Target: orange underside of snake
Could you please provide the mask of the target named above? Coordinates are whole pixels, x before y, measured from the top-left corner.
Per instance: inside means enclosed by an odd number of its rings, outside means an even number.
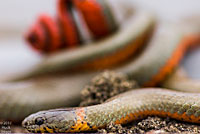
[[[79,38],[79,34],[77,30],[77,27],[75,23],[74,17],[72,14],[72,8],[75,8],[82,17],[87,25],[87,27],[95,39],[101,39],[101,38],[106,36],[112,32],[112,31],[109,30],[108,25],[104,16],[102,7],[101,6],[96,0],[91,1],[89,0],[79,1],[81,0],[59,0],[57,6],[57,14],[56,19],[52,19],[52,18],[45,14],[41,15],[35,24],[30,29],[26,35],[26,39],[29,44],[35,49],[40,52],[44,54],[47,53],[49,54],[60,50],[66,48],[73,48],[79,46],[81,43]]]
[[[196,117],[193,115],[189,116],[185,114],[187,113],[180,114],[176,113],[171,114],[173,113],[168,112],[152,110],[148,110],[150,111],[144,111],[136,113],[131,113],[125,117],[121,118],[121,119],[116,121],[115,124],[126,124],[131,122],[132,121],[145,118],[146,117],[151,115],[155,116],[164,117],[171,117],[171,118],[183,121],[185,121],[193,123],[200,123],[200,117]],[[79,121],[78,119],[77,122],[73,127],[72,126],[73,130],[72,129],[66,132],[76,132],[92,130],[97,130],[98,128],[102,128],[105,126],[98,127],[100,126],[89,126],[87,122],[83,122],[84,118],[84,110],[79,110],[76,112],[77,116],[81,117]],[[80,115],[82,116],[79,116]]]

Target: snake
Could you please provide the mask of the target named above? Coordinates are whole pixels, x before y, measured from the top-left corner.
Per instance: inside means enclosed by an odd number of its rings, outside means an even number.
[[[108,123],[113,122],[116,124],[125,124],[135,120],[141,119],[147,116],[151,115],[156,115],[162,117],[169,117],[184,121],[195,123],[200,123],[200,94],[194,93],[186,93],[169,90],[165,89],[153,88],[145,88],[143,89],[135,89],[121,94],[112,98],[101,104],[92,106],[84,107],[57,109],[46,111],[42,111],[31,115],[24,120],[22,124],[28,131],[38,133],[52,133],[59,132],[57,133],[70,132],[80,132],[93,131],[99,128],[105,127]]]
[[[150,115],[155,115],[163,117],[169,117],[189,122],[196,123],[200,123],[200,111],[198,99],[200,98],[199,93],[182,93],[185,92],[195,92],[189,89],[193,83],[188,84],[191,85],[185,89],[184,89],[179,81],[173,81],[180,83],[180,86],[176,87],[171,84],[170,83],[171,89],[181,90],[182,92],[173,91],[165,89],[148,88],[142,89],[138,89],[121,94],[105,102],[105,103],[88,107],[76,108],[57,109],[39,112],[31,115],[24,120],[22,124],[28,131],[33,132],[76,132],[93,131],[104,127],[111,122],[118,124],[125,124],[132,121],[143,118]],[[169,26],[168,24],[162,26],[156,33],[151,41],[145,49],[142,54],[138,56],[135,60],[129,62],[119,68],[115,68],[114,70],[124,73],[129,79],[134,79],[138,81],[140,85],[148,87],[149,86],[154,86],[163,81],[164,77],[167,77],[171,72],[178,64],[186,50],[199,42],[199,37],[198,33],[193,36],[186,36],[183,31],[173,25]],[[162,56],[158,57],[160,53]],[[159,75],[162,74],[162,77]],[[151,60],[147,59],[151,58]]]
[[[104,127],[111,122],[118,124],[125,124],[130,122],[136,120],[143,118],[150,115],[154,115],[164,117],[169,117],[180,120],[195,123],[200,123],[199,93],[183,93],[186,92],[200,92],[197,90],[194,91],[190,86],[194,83],[192,82],[184,89],[181,85],[182,82],[187,81],[184,77],[180,77],[184,80],[180,82],[170,78],[168,79],[175,84],[166,84],[170,82],[165,81],[163,87],[170,87],[183,92],[174,91],[167,89],[150,88],[138,89],[121,94],[118,96],[114,97],[102,104],[86,107],[59,109],[54,109],[52,110],[39,112],[31,115],[24,120],[22,124],[28,131],[33,132],[76,132],[93,131]],[[155,52],[155,48],[159,48],[158,51],[162,51],[162,55],[171,53],[171,51],[168,52],[169,49],[163,48],[163,42],[167,44],[166,47],[171,47],[175,50],[182,45],[185,47],[190,47],[187,45],[194,45],[197,39],[199,41],[199,37],[192,38],[192,40],[187,40],[185,45],[185,39],[181,38],[182,32],[175,32],[175,27],[171,27],[164,26],[162,30],[158,31],[151,42],[144,51],[144,53],[132,62],[125,65],[119,69],[116,69],[116,71],[120,71],[127,75],[131,79],[136,79],[142,85],[147,86],[148,83],[150,86],[155,83],[152,78],[152,73],[156,66],[151,68],[153,62],[157,63],[161,62],[160,64],[156,64],[159,68],[167,63],[169,58],[163,56],[167,60],[162,64],[163,59],[159,61],[157,57],[160,53],[151,53]],[[149,58],[150,52],[152,56],[155,54],[155,61],[144,62]],[[183,48],[181,54],[179,51],[178,54],[179,58],[181,58],[186,50],[186,48]],[[176,77],[181,74],[175,74],[169,77]],[[146,74],[145,69],[147,69],[150,77]],[[137,70],[142,69],[138,67],[142,67],[143,71],[139,71]],[[174,38],[179,40],[169,40]],[[174,68],[178,63],[175,65],[172,61]],[[175,83],[179,83],[177,87]],[[176,62],[177,62],[181,59],[177,59]],[[145,81],[149,81],[150,79],[150,83]],[[184,40],[183,42],[180,40]]]
[[[171,24],[166,24],[155,26],[156,20],[150,13],[141,11],[136,11],[131,13],[131,17],[127,19],[127,23],[112,35],[103,39],[76,49],[62,51],[51,55],[44,58],[41,63],[36,66],[33,70],[23,75],[16,78],[10,82],[0,83],[0,119],[6,120],[19,121],[23,120],[27,116],[38,111],[62,107],[76,106],[80,101],[80,91],[90,80],[94,76],[102,69],[108,68],[112,68],[114,71],[121,72],[130,79],[135,79],[141,86],[148,87],[157,86],[164,81],[167,76],[172,73],[172,70],[176,67],[188,48],[199,42],[199,32],[198,25],[183,26]],[[94,72],[82,72],[76,71],[81,69],[90,70],[98,70]],[[55,74],[59,71],[63,72],[63,71],[69,70],[67,73]],[[144,47],[142,53],[138,52],[140,47]],[[129,62],[121,62],[128,58]],[[56,127],[62,124],[60,123],[55,123]],[[146,42],[150,40],[147,46],[145,46]],[[28,124],[23,123],[25,128]],[[76,72],[78,73],[71,73],[71,70]],[[61,132],[62,127],[57,131]],[[137,57],[132,56],[137,53]],[[186,92],[191,92],[188,88]],[[59,112],[63,110],[55,110]],[[165,90],[159,92],[165,92]]]

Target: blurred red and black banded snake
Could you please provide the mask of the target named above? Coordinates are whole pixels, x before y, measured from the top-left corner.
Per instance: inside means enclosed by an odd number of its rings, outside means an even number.
[[[29,114],[42,110],[77,105],[80,101],[80,91],[99,70],[110,68],[117,72],[121,72],[129,78],[137,81],[141,86],[148,87],[160,86],[165,85],[166,88],[174,89],[171,84],[162,84],[168,75],[171,74],[188,49],[192,46],[200,43],[200,31],[199,27],[200,23],[196,25],[185,25],[183,26],[171,24],[165,24],[157,26],[155,31],[156,20],[151,14],[141,11],[132,11],[130,16],[126,18],[127,22],[117,29],[116,19],[112,5],[108,4],[108,0],[58,0],[58,13],[56,21],[45,15],[41,17],[26,37],[32,46],[38,51],[45,54],[52,53],[46,56],[44,60],[32,71],[22,76],[15,78],[14,82],[0,84],[0,119],[6,120],[19,121],[23,120]],[[92,130],[103,127],[108,123],[112,121],[116,123],[126,123],[148,115],[167,116],[178,119],[191,122],[199,123],[199,94],[183,93],[162,89],[150,89],[140,89],[131,91],[118,96],[100,105],[82,108],[60,109],[40,112],[32,115],[24,120],[23,126],[32,132],[74,132]],[[79,31],[74,21],[73,9],[80,13],[92,35],[97,41],[72,49],[68,49],[76,46],[81,43],[81,39]],[[93,70],[95,71],[73,73],[58,75],[53,73],[67,70]],[[137,57],[132,60],[130,59],[139,49],[145,45],[153,33],[153,36],[150,42]],[[175,89],[182,91],[181,86]],[[66,48],[66,50],[58,51],[62,48]],[[183,91],[190,92],[189,88]],[[124,63],[126,59],[130,60]],[[47,76],[44,74],[52,74]]]
[[[29,31],[26,36],[26,38],[30,45],[38,51],[44,53],[52,53],[60,50],[64,48],[72,48],[76,47],[81,44],[80,34],[78,30],[79,30],[75,22],[75,17],[74,12],[76,11],[83,20],[82,22],[85,22],[92,35],[95,39],[100,39],[106,36],[107,36],[115,31],[117,26],[115,23],[113,16],[109,14],[109,8],[105,6],[104,1],[99,0],[89,1],[66,0],[59,0],[57,5],[57,15],[55,20],[45,14],[41,15],[36,23]]]

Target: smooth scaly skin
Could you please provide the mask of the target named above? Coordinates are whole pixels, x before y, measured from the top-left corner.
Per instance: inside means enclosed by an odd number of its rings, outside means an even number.
[[[0,119],[7,120],[11,120],[14,122],[20,122],[28,115],[38,111],[53,108],[72,106],[77,105],[80,100],[80,92],[83,87],[99,72],[87,73],[82,73],[78,72],[80,73],[63,74],[63,76],[59,75],[50,76],[38,78],[33,79],[29,81],[28,80],[24,81],[17,82],[3,83],[0,84]],[[136,13],[134,17],[130,20],[130,24],[128,27],[124,28],[110,38],[104,40],[76,50],[67,52],[62,52],[50,57],[46,59],[35,73],[27,74],[30,76],[42,73],[52,72],[60,70],[66,70],[76,65],[79,65],[85,62],[92,60],[97,60],[101,57],[105,56],[105,59],[109,61],[108,56],[114,53],[118,54],[118,50],[122,50],[128,46],[133,46],[134,48],[143,44],[143,41],[139,41],[142,39],[145,41],[148,39],[149,31],[151,31],[154,24],[154,19],[147,14],[143,13]]]
[[[118,124],[123,124],[139,119],[143,118],[150,115],[154,115],[164,117],[169,117],[180,120],[196,123],[200,123],[200,94],[192,93],[184,93],[163,89],[149,88],[144,89],[139,89],[126,92],[115,97],[102,104],[86,107],[69,109],[58,109],[46,111],[39,112],[28,117],[23,121],[23,125],[28,131],[33,132],[75,132],[97,130],[95,129],[103,127],[111,122]]]

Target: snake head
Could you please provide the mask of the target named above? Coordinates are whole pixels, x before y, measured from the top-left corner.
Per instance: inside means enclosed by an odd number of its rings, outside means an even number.
[[[76,117],[75,113],[73,109],[57,109],[55,110],[43,111],[33,114],[29,116],[22,122],[22,126],[30,132],[39,133],[47,133],[62,132],[66,132],[70,130],[72,126],[74,126],[76,122]]]

